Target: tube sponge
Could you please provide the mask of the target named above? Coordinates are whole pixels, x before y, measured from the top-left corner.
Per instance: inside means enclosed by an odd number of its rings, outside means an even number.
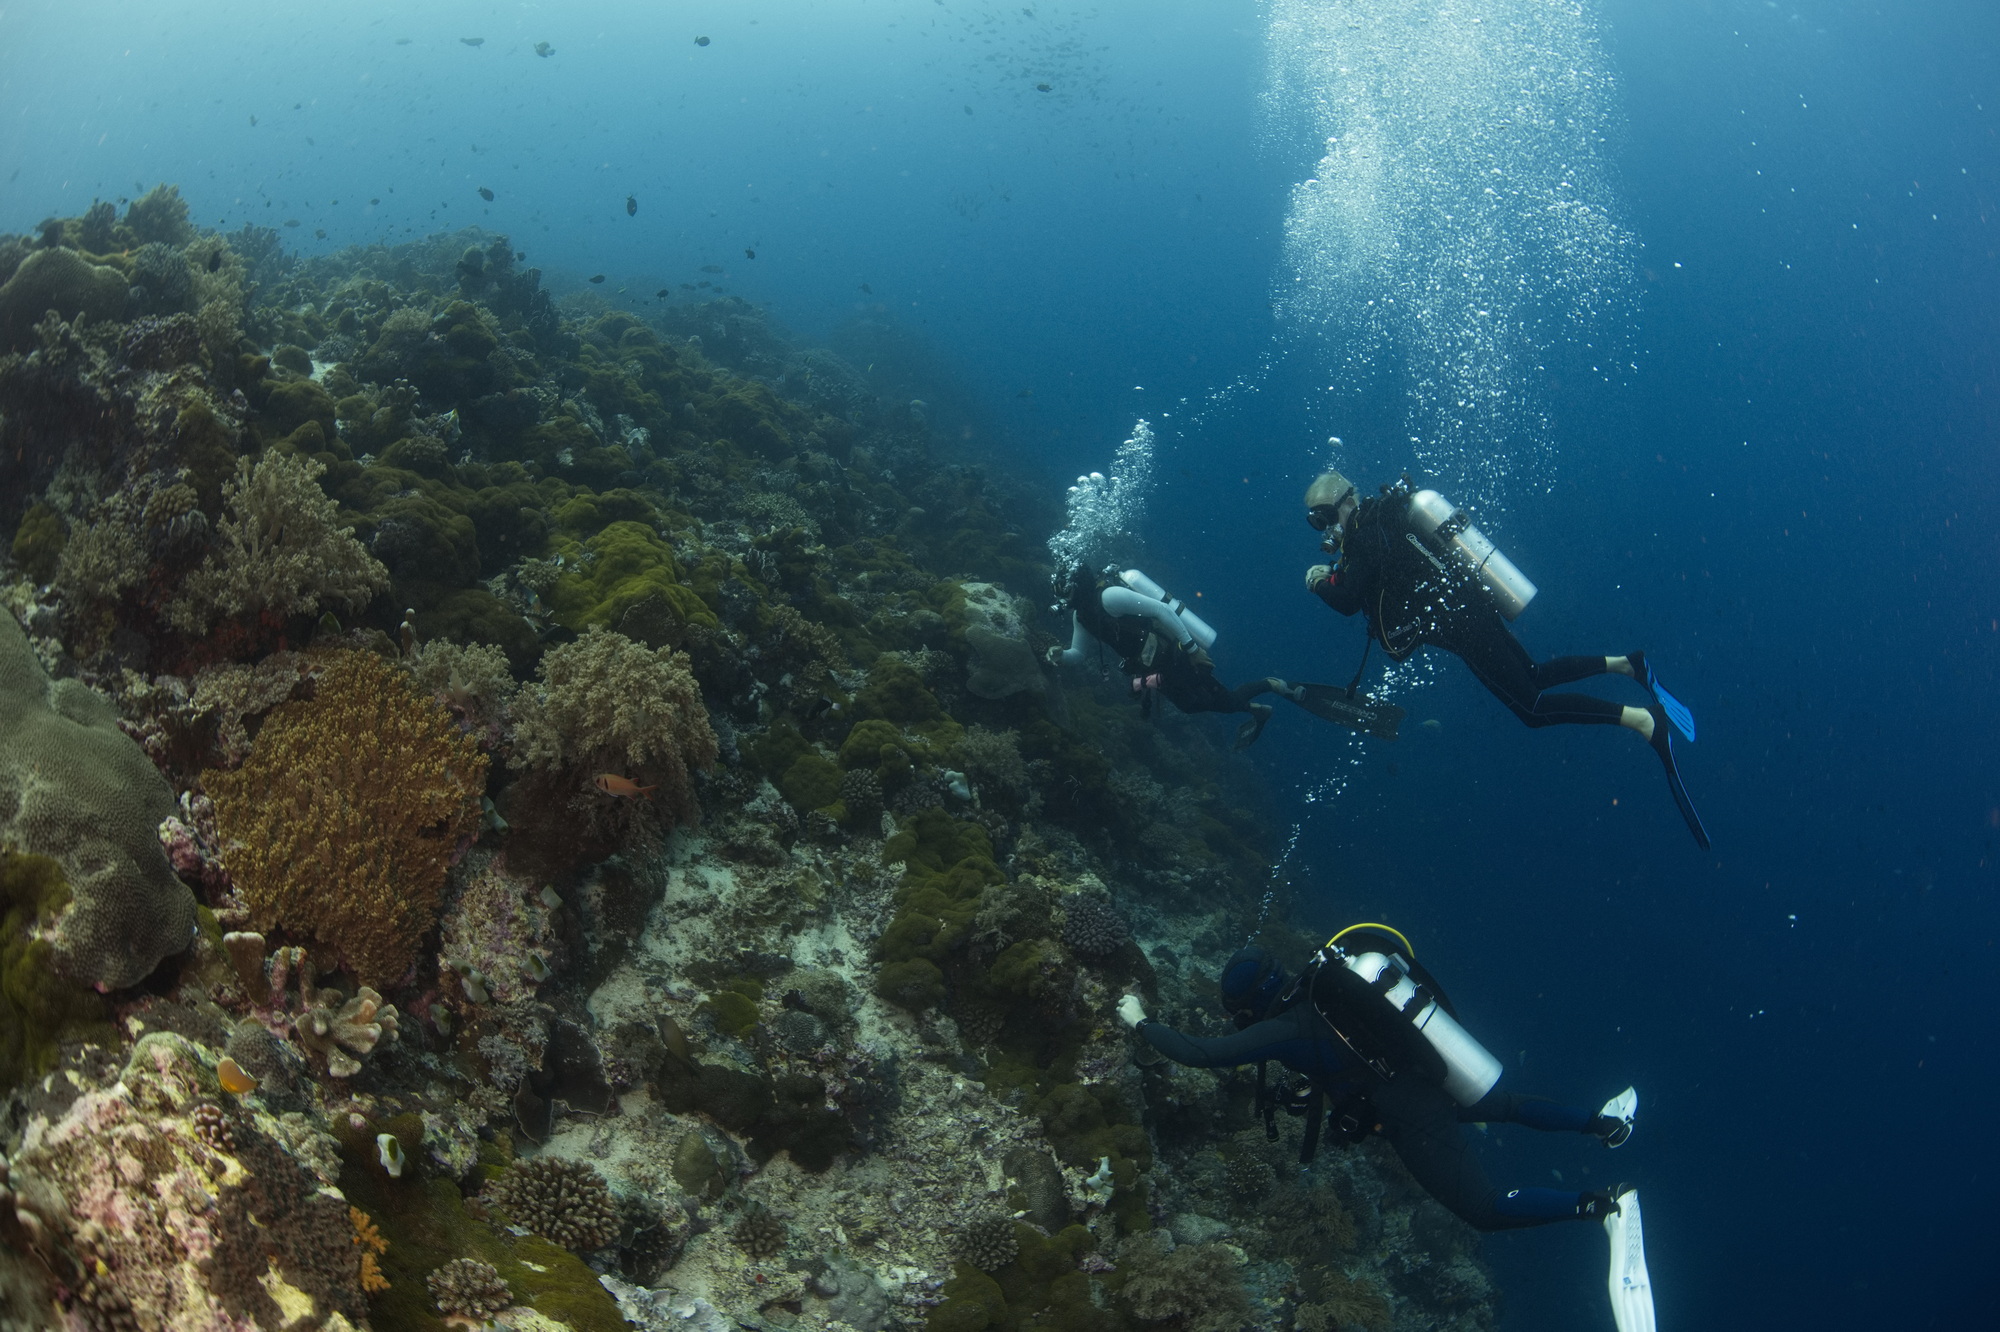
[[[54,956],[59,969],[79,980],[115,989],[138,983],[165,957],[190,945],[195,923],[194,897],[173,873],[158,838],[158,826],[176,807],[171,789],[136,742],[119,730],[113,704],[77,681],[50,682],[22,629],[11,615],[0,613],[0,840],[58,862],[72,894],[54,925]]]

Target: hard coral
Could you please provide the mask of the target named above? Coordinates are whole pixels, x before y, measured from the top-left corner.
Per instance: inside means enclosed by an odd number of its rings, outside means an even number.
[[[452,1260],[429,1275],[426,1284],[439,1312],[449,1317],[485,1322],[512,1305],[512,1291],[492,1265],[477,1260],[460,1258]]]
[[[1063,941],[1073,952],[1086,957],[1102,957],[1115,952],[1129,940],[1129,929],[1124,919],[1107,900],[1091,895],[1072,895],[1065,904],[1066,920],[1063,931]]]
[[[380,994],[364,985],[352,1000],[337,990],[311,990],[306,1010],[294,1021],[294,1028],[302,1043],[326,1058],[330,1075],[340,1078],[351,1077],[361,1069],[357,1056],[371,1053],[386,1035],[389,1044],[395,1044],[399,1036],[398,1013],[394,1005],[385,1004]]]
[[[489,1185],[485,1195],[515,1223],[564,1247],[587,1252],[604,1246],[617,1236],[618,1215],[602,1175],[586,1163],[546,1156],[515,1162],[506,1173]]]
[[[968,1225],[959,1237],[958,1250],[963,1260],[985,1272],[992,1272],[1014,1261],[1021,1250],[1015,1222],[1010,1216],[996,1214],[980,1218]]]
[[[28,352],[36,343],[36,326],[51,309],[72,319],[108,320],[117,318],[125,310],[127,286],[124,276],[115,268],[93,264],[71,249],[42,249],[30,254],[0,288],[0,351]]]
[[[699,813],[690,773],[713,765],[719,748],[686,654],[667,649],[649,650],[618,633],[593,628],[576,641],[550,650],[542,659],[539,684],[517,699],[514,766],[572,774],[581,779],[603,772],[626,775],[645,785],[658,785],[654,798],[669,820],[690,824]]]
[[[142,980],[165,956],[186,949],[193,936],[196,903],[188,889],[175,878],[157,839],[157,827],[175,808],[171,791],[139,746],[119,730],[112,703],[74,680],[50,682],[26,637],[11,615],[0,612],[0,837],[29,853],[48,856],[61,866],[72,896],[54,923],[54,959],[70,976],[116,989]]]
[[[400,670],[365,652],[341,651],[324,658],[313,699],[282,704],[267,719],[248,760],[236,772],[208,772],[203,780],[215,802],[218,828],[228,844],[224,855],[256,928],[315,939],[328,954],[342,957],[364,984],[390,985],[405,973],[438,914],[441,889],[449,866],[478,824],[487,760],[435,702],[418,694]]]
[[[317,460],[271,452],[255,462],[245,458],[224,488],[225,512],[217,527],[218,542],[167,609],[170,621],[185,634],[200,634],[217,620],[267,615],[282,617],[312,613],[331,603],[349,611],[360,608],[389,584],[388,572],[353,536],[353,528],[338,526],[338,508],[318,484],[325,467]]]

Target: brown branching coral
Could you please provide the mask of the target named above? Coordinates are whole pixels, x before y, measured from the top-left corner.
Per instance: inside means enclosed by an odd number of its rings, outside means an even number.
[[[1128,1276],[1120,1294],[1138,1317],[1150,1321],[1175,1320],[1175,1325],[1189,1332],[1237,1332],[1251,1313],[1249,1298],[1243,1284],[1239,1256],[1219,1242],[1178,1246],[1157,1231],[1130,1238],[1118,1251],[1118,1267]]]
[[[349,1206],[349,1217],[354,1233],[354,1245],[361,1250],[359,1257],[359,1284],[364,1291],[374,1293],[389,1289],[391,1284],[379,1269],[378,1258],[388,1250],[389,1243],[369,1216],[358,1208]]]
[[[461,1258],[448,1262],[427,1277],[426,1284],[437,1309],[449,1319],[463,1319],[484,1323],[512,1305],[512,1294],[508,1284],[491,1265],[477,1260]]]
[[[524,690],[517,700],[513,766],[586,779],[602,772],[626,776],[643,786],[658,786],[653,798],[668,821],[686,824],[699,814],[691,772],[713,765],[719,746],[685,654],[667,648],[650,650],[617,633],[593,627],[577,641],[551,649],[541,660],[539,685]]]
[[[581,1251],[591,1251],[610,1243],[618,1233],[618,1215],[603,1177],[587,1163],[546,1156],[514,1163],[507,1172],[488,1186],[484,1195],[514,1223],[556,1243]]]
[[[318,485],[325,466],[312,458],[288,455],[274,450],[255,461],[241,459],[236,476],[224,486],[225,513],[218,525],[216,544],[167,609],[170,622],[185,634],[203,634],[216,620],[312,613],[329,604],[356,610],[389,585],[388,571],[352,536],[353,528],[338,526],[338,508]]]
[[[357,1056],[369,1054],[386,1037],[388,1044],[395,1044],[399,1037],[399,1014],[394,1005],[386,1004],[379,993],[364,985],[353,999],[347,999],[339,990],[309,990],[307,980],[301,976],[301,991],[307,995],[307,1009],[296,1018],[293,1027],[303,1045],[325,1057],[330,1075],[337,1078],[351,1077],[362,1068]]]
[[[464,840],[477,830],[487,760],[435,702],[418,694],[402,671],[367,653],[346,650],[325,658],[313,699],[282,704],[270,714],[245,765],[233,772],[204,774],[226,845],[225,859],[257,929],[316,939],[327,953],[343,958],[364,984],[390,985],[407,970],[423,937],[436,922],[444,876]]]

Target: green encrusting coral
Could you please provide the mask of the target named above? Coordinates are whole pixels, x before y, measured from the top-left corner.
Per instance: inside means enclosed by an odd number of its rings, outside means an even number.
[[[107,1002],[88,988],[62,976],[54,965],[53,949],[43,932],[70,901],[70,891],[58,864],[50,858],[0,849],[0,1093],[47,1072],[55,1063],[62,1043],[87,1040],[115,1046],[116,1036]]]
[[[925,1325],[932,1332],[979,1332],[983,1329],[1023,1332],[1027,1329],[1054,1329],[1058,1332],[1121,1332],[1132,1325],[1119,1309],[1100,1304],[1092,1290],[1093,1280],[1108,1304],[1124,1281],[1116,1271],[1094,1276],[1079,1269],[1079,1261],[1096,1247],[1097,1237],[1081,1225],[1071,1225],[1050,1236],[1032,1226],[1015,1223],[1018,1257],[988,1274],[965,1262],[956,1263],[953,1276],[942,1288],[943,1301],[931,1310]]]
[[[390,1245],[377,1261],[390,1286],[370,1299],[370,1322],[377,1332],[446,1332],[446,1321],[434,1308],[424,1278],[454,1258],[472,1258],[491,1264],[512,1289],[516,1302],[569,1325],[576,1332],[617,1332],[628,1325],[592,1270],[573,1252],[534,1235],[515,1237],[472,1216],[457,1185],[445,1178],[416,1177],[414,1170],[398,1181],[350,1159],[339,1180],[350,1202],[373,1218]]]

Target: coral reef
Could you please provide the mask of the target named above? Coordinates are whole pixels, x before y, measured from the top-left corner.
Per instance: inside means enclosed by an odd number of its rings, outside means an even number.
[[[1141,714],[1119,687],[1049,679],[1039,662],[1069,626],[1036,610],[1060,509],[961,448],[971,411],[913,337],[874,315],[839,333],[840,351],[799,347],[759,309],[712,292],[625,310],[609,287],[557,299],[509,238],[475,230],[300,258],[271,230],[203,231],[171,186],[1,241],[0,398],[0,705],[36,720],[0,729],[0,794],[104,747],[76,779],[77,809],[118,854],[66,862],[59,847],[0,848],[0,1153],[0,1289],[80,1325],[427,1329],[499,1318],[519,1332],[607,1332],[620,1326],[789,1329],[1326,1327],[1473,1332],[1495,1321],[1475,1238],[1415,1191],[1374,1143],[1297,1168],[1297,1125],[1267,1141],[1245,1075],[1162,1066],[1115,1021],[1122,992],[1190,1030],[1214,1030],[1213,970],[1260,921],[1278,951],[1302,949],[1272,878],[1256,773],[1196,720]],[[1125,554],[1119,516],[1144,487],[1143,428],[1052,550]]]
[[[259,930],[283,930],[344,961],[365,984],[388,986],[410,969],[420,941],[436,922],[445,874],[477,822],[487,760],[436,704],[416,692],[402,672],[370,654],[351,650],[332,653],[318,667],[314,698],[280,705],[267,718],[248,759],[237,771],[205,773],[229,869]]]
[[[164,957],[188,947],[194,927],[194,898],[174,876],[157,839],[158,825],[175,810],[171,790],[139,746],[118,729],[114,705],[77,680],[50,681],[26,636],[10,614],[0,613],[0,839],[59,864],[67,885],[66,900],[45,899],[37,928],[52,936],[54,962],[72,977],[116,989],[142,980]]]

